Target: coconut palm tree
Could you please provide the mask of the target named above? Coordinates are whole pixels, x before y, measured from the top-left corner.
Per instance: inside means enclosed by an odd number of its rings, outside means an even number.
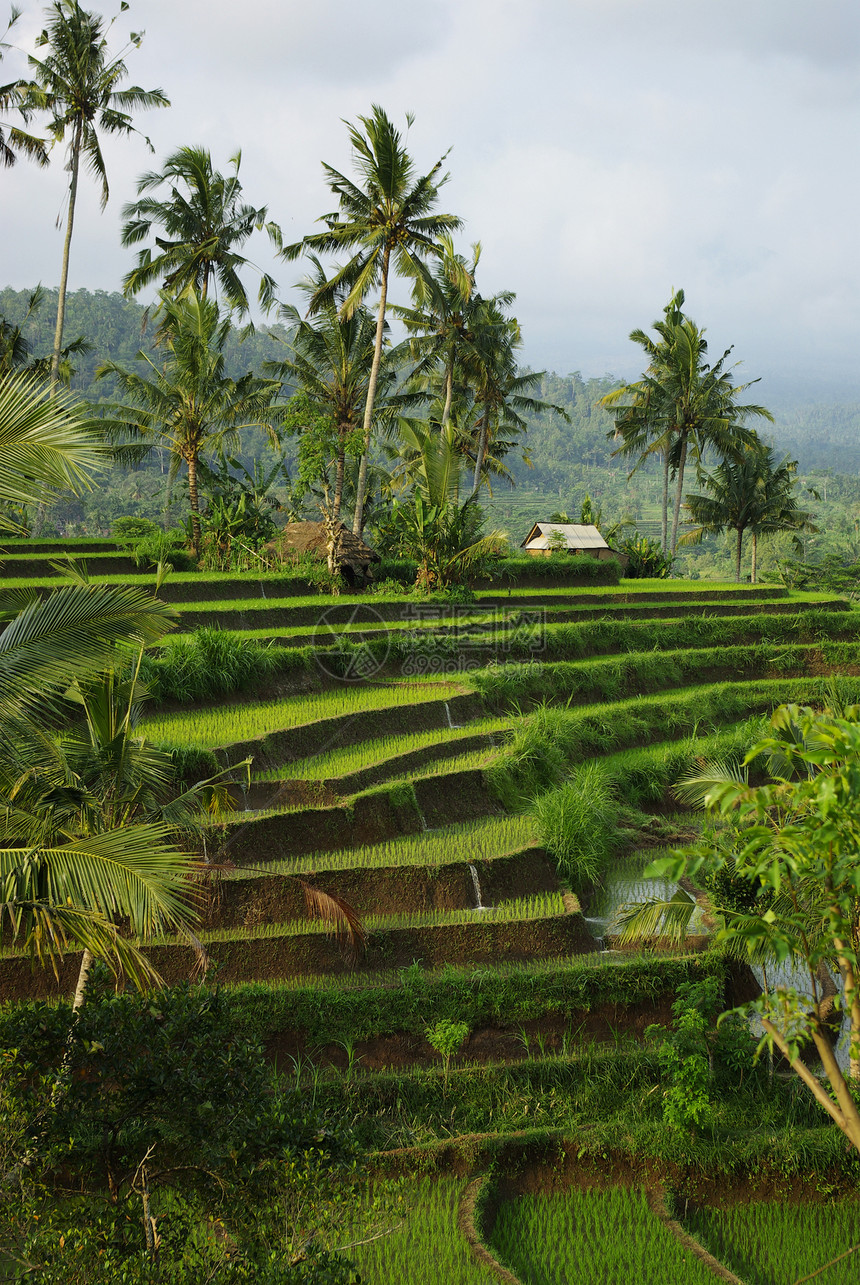
[[[795,495],[797,463],[786,458],[778,462],[774,450],[757,439],[739,458],[723,460],[715,470],[701,478],[710,494],[686,495],[686,507],[696,528],[682,537],[681,544],[699,543],[705,534],[722,534],[726,529],[736,532],[735,574],[740,581],[744,533],[749,531],[753,538],[752,583],[756,582],[757,562],[757,540],[760,535],[781,532],[793,532],[799,545],[798,531],[816,532],[811,514],[800,509]]]
[[[16,164],[19,152],[43,167],[50,163],[44,140],[27,133],[16,126],[0,121],[0,165],[7,168]],[[26,123],[32,113],[27,109],[23,92],[23,83],[19,80],[0,86],[0,111],[17,111]],[[6,29],[0,41],[0,63],[9,45],[5,38],[10,32],[20,16],[20,11],[13,5]]]
[[[320,431],[316,431],[315,424],[302,423],[303,441],[307,441],[316,458],[324,456],[321,467],[326,470],[330,459],[334,457],[335,475],[333,496],[327,515],[332,523],[339,522],[343,496],[347,456],[358,457],[362,448],[361,426],[374,352],[376,321],[367,309],[359,307],[347,317],[343,315],[341,294],[325,297],[312,318],[303,317],[294,306],[284,305],[278,315],[292,327],[289,339],[293,354],[283,363],[273,363],[267,368],[280,379],[293,382],[303,396],[311,419],[319,421]],[[311,253],[312,272],[298,286],[311,299],[325,282],[328,276],[319,259]],[[381,383],[388,386],[392,375],[382,367]],[[313,434],[312,443],[306,434]]]
[[[67,165],[70,175],[68,205],[51,372],[52,383],[58,380],[63,333],[70,250],[82,159],[100,184],[102,209],[109,199],[109,187],[99,132],[126,135],[136,132],[130,112],[170,105],[161,89],[147,91],[137,86],[121,89],[116,88],[127,74],[124,58],[125,50],[113,58],[109,52],[107,34],[112,24],[105,24],[101,16],[84,10],[76,0],[57,0],[46,10],[47,24],[36,43],[49,51],[43,59],[29,55],[31,79],[23,89],[22,103],[26,111],[40,110],[48,114],[47,130],[54,141],[63,142],[68,136]],[[138,47],[143,36],[133,32],[129,48]]]
[[[471,339],[462,359],[463,378],[471,390],[473,398],[470,420],[472,424],[469,452],[474,460],[472,496],[476,497],[485,475],[488,452],[493,448],[497,456],[504,453],[499,432],[507,432],[512,439],[527,429],[525,414],[539,414],[550,409],[569,422],[569,417],[564,409],[530,395],[546,372],[518,371],[515,354],[521,343],[521,332],[516,318],[507,315],[504,308],[516,298],[511,292],[485,299],[478,299],[473,313]],[[505,451],[513,444],[512,440],[505,442]]]
[[[108,361],[99,368],[97,377],[114,376],[121,392],[132,405],[112,406],[107,414],[111,432],[125,434],[128,439],[163,444],[172,455],[171,476],[184,464],[187,470],[194,548],[199,557],[201,549],[200,507],[198,489],[198,462],[203,451],[235,447],[241,430],[252,427],[264,428],[276,442],[273,427],[283,410],[274,404],[281,387],[279,381],[260,378],[250,372],[235,381],[226,375],[224,349],[231,330],[229,317],[221,318],[216,303],[189,288],[177,299],[162,293],[159,311],[165,358],[160,366],[151,354],[141,351],[136,356],[147,369],[145,375]]]
[[[168,293],[177,295],[190,286],[206,299],[211,283],[216,285],[227,307],[241,315],[247,314],[250,305],[238,272],[250,263],[239,251],[252,233],[267,224],[267,207],[256,208],[243,201],[239,174],[241,151],[230,158],[232,173],[226,176],[213,169],[210,151],[201,147],[181,147],[167,158],[162,171],[145,173],[137,182],[138,200],[123,207],[122,245],[135,246],[148,239],[155,229],[161,228],[164,235],[155,235],[155,252],[149,245],[139,251],[137,265],[123,278],[124,293],[130,297],[159,282]],[[267,309],[274,301],[275,280],[268,273],[260,272],[258,300]],[[169,196],[160,199],[151,193],[162,187],[169,187]]]
[[[415,280],[419,260],[438,254],[438,237],[461,226],[461,220],[455,215],[433,213],[439,189],[450,177],[441,173],[445,155],[425,175],[416,179],[414,161],[404,145],[401,134],[381,107],[373,104],[370,116],[359,116],[359,125],[348,125],[357,183],[325,163],[323,168],[331,190],[339,199],[339,210],[322,217],[326,231],[309,235],[303,241],[282,248],[281,255],[291,261],[307,250],[328,254],[356,248],[354,256],[310,299],[311,312],[345,287],[341,312],[348,318],[363,302],[372,289],[379,288],[374,350],[363,419],[363,451],[359,470],[353,532],[362,535],[373,412],[380,369],[390,276],[393,268]]]
[[[453,402],[455,368],[465,357],[473,338],[474,313],[481,301],[475,290],[475,273],[481,254],[481,243],[473,243],[471,263],[455,251],[452,236],[446,234],[439,238],[437,259],[432,270],[421,260],[416,265],[417,274],[413,283],[413,308],[393,306],[392,310],[410,334],[409,352],[416,365],[411,378],[421,379],[431,375],[441,367],[443,380],[443,404],[441,422],[443,428],[449,423]],[[495,296],[501,306],[509,305],[514,295]]]
[[[0,504],[16,507],[50,502],[58,490],[67,489],[79,492],[88,488],[95,473],[109,463],[109,449],[96,422],[68,394],[59,394],[52,398],[38,372],[24,370],[4,373],[0,378]],[[19,529],[8,517],[0,516],[0,527]]]
[[[732,350],[728,348],[712,366],[706,360],[708,350],[704,332],[682,312],[684,292],[677,290],[664,310],[664,320],[654,322],[657,340],[640,330],[634,330],[629,338],[643,348],[650,362],[640,382],[618,388],[597,403],[609,409],[617,409],[615,434],[623,439],[618,453],[639,455],[639,463],[656,454],[663,459],[663,544],[665,553],[676,551],[686,465],[690,456],[700,466],[709,448],[726,458],[737,458],[752,439],[744,421],[751,416],[773,420],[771,413],[761,405],[739,405],[737,398],[751,384],[735,385],[728,360]],[[670,538],[668,530],[668,479],[672,470],[677,481]]]
[[[134,588],[70,584],[22,606],[20,594],[0,594],[0,766],[0,824],[0,923],[6,919],[39,957],[52,960],[71,941],[115,962],[141,981],[152,973],[132,944],[118,934],[103,912],[107,905],[123,906],[128,887],[139,888],[142,923],[159,904],[169,912],[173,904],[172,857],[168,861],[161,833],[68,838],[57,844],[46,830],[22,825],[22,802],[36,793],[30,755],[44,755],[71,684],[89,681],[96,672],[115,661],[117,644],[152,642],[173,625],[172,615],[163,604]],[[59,486],[81,492],[109,456],[97,426],[65,394],[51,399],[45,385],[30,375],[0,380],[0,500],[11,505],[45,502]],[[61,794],[41,791],[41,806],[62,806]]]

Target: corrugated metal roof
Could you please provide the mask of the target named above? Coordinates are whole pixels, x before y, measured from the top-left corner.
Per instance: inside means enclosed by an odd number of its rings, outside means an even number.
[[[576,549],[599,548],[610,548],[596,527],[592,525],[541,523],[536,523],[521,546],[525,548],[545,549],[550,547],[550,537],[557,532],[561,533],[564,537],[568,548]],[[533,535],[536,529],[540,535]]]

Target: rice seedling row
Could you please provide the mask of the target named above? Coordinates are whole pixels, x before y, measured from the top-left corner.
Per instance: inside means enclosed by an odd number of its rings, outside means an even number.
[[[312,852],[295,859],[266,863],[265,874],[294,874],[302,871],[425,865],[436,865],[461,861],[465,863],[489,859],[522,850],[535,842],[534,820],[524,815],[506,815],[457,826],[452,826],[402,836],[379,844],[365,845],[329,852]],[[236,879],[254,877],[258,872],[239,867],[227,877]]]
[[[400,755],[441,743],[450,744],[455,748],[458,740],[475,735],[501,733],[510,727],[510,718],[501,717],[473,721],[462,727],[448,728],[380,737],[372,741],[344,747],[284,765],[254,773],[253,779],[260,782],[288,779],[321,780],[345,776],[359,770],[373,766]]]
[[[502,1261],[527,1285],[631,1285],[667,1285],[676,1280],[688,1285],[714,1285],[712,1273],[681,1244],[650,1210],[643,1191],[617,1188],[606,1190],[584,1190],[549,1196],[522,1196],[501,1204],[492,1234],[492,1244]]]
[[[563,893],[538,893],[532,896],[504,901],[493,908],[475,909],[433,910],[386,915],[367,916],[362,922],[368,935],[378,931],[476,924],[527,922],[564,917],[570,913],[565,905]],[[302,919],[275,923],[200,931],[197,935],[203,943],[212,944],[237,940],[254,940],[331,932],[330,927],[322,920]],[[165,936],[152,939],[152,945],[176,944],[180,939]]]
[[[716,1257],[744,1280],[745,1285],[788,1285],[815,1272],[860,1242],[860,1200],[835,1201],[803,1205],[771,1202],[748,1203],[723,1209],[704,1208],[689,1212],[684,1221],[687,1228]],[[859,1251],[815,1275],[816,1285],[857,1285]]]
[[[229,706],[223,705],[182,713],[147,716],[141,723],[141,729],[150,739],[167,744],[210,748],[256,738],[277,730],[300,727],[325,719],[346,717],[354,713],[389,709],[395,706],[439,700],[463,692],[462,684],[442,677],[429,676],[419,681],[408,679],[383,685],[354,685],[311,695]]]

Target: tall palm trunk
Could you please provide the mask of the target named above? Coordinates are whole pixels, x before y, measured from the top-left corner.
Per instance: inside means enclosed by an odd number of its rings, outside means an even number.
[[[72,238],[79,173],[79,168],[82,133],[82,122],[78,121],[75,130],[71,161],[71,177],[69,189],[69,203],[58,297],[58,303],[53,352],[51,358],[50,375],[51,385],[54,389],[59,381],[59,367],[62,345],[71,242]]]
[[[738,528],[736,538],[736,581],[740,583],[741,577],[742,548],[743,536],[743,528]]]
[[[332,522],[336,524],[339,520],[343,493],[345,470],[345,449],[342,435],[338,445],[335,468],[335,488],[331,514]]]
[[[356,494],[353,534],[362,537],[364,526],[364,509],[373,412],[381,360],[387,298],[387,290],[391,249],[390,245],[386,244],[381,275],[381,293],[378,311],[373,360],[371,368],[363,424],[363,451],[360,463]]]
[[[452,406],[453,392],[453,374],[454,358],[452,353],[446,369],[445,388],[445,399],[441,424],[443,429],[446,427],[450,419]]]
[[[197,454],[190,454],[187,459],[189,494],[194,548],[196,556],[200,557],[202,542],[202,535],[199,514],[199,502],[197,476]]]
[[[754,584],[757,582],[757,534],[755,530],[752,533],[752,553],[751,576],[751,583]]]
[[[676,492],[673,516],[672,531],[671,554],[675,554],[677,546],[679,519],[683,493],[683,487],[685,467],[688,445],[688,431],[683,429],[681,439],[681,449],[678,467]]]
[[[669,453],[667,448],[663,454],[662,498],[661,517],[662,526],[661,535],[662,546],[664,557],[669,555],[668,539],[669,475]]]
[[[482,416],[478,447],[476,454],[476,460],[472,492],[470,498],[476,496],[479,490],[486,453],[489,427],[489,406],[485,404],[484,412]]]
[[[95,958],[87,948],[83,950],[72,1007],[73,1013],[77,1013],[84,1004],[90,971]]]

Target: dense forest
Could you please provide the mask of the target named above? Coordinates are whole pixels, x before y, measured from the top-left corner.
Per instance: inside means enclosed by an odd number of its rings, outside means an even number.
[[[588,487],[594,469],[610,470],[612,481],[624,467],[611,459],[612,446],[606,441],[613,424],[610,414],[595,403],[619,382],[610,375],[586,379],[578,372],[562,375],[547,372],[539,383],[539,398],[564,409],[570,422],[551,412],[528,416],[529,428],[522,440],[522,451],[514,451],[506,462],[517,489],[566,498]],[[105,402],[112,396],[112,382],[96,380],[96,369],[107,360],[130,364],[139,350],[153,351],[154,326],[150,309],[115,292],[78,290],[68,295],[66,318],[67,338],[84,338],[90,350],[74,354],[71,387],[88,401]],[[761,435],[772,438],[778,450],[797,458],[801,474],[824,470],[851,475],[860,472],[860,404],[787,403],[780,400],[775,422]],[[234,326],[225,350],[228,372],[235,377],[250,369],[260,371],[266,361],[283,360],[287,329],[281,324],[259,326],[251,335]],[[56,312],[56,291],[46,290],[43,307],[21,327],[33,353],[50,353]],[[13,325],[21,324],[27,313],[29,291],[0,290],[0,317]],[[767,402],[766,390],[759,394]]]

